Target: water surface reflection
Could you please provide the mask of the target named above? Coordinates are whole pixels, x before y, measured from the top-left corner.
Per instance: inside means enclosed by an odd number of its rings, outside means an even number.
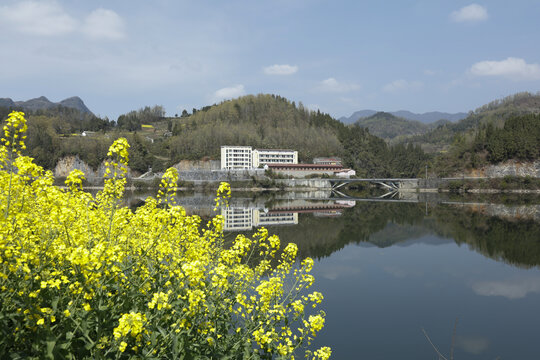
[[[273,233],[278,234],[284,243],[293,241],[298,244],[300,257],[310,256],[319,260],[314,269],[316,278],[315,288],[325,294],[324,308],[327,313],[327,324],[314,345],[331,345],[335,359],[434,359],[436,355],[420,330],[424,327],[433,341],[447,356],[450,348],[454,321],[459,318],[454,359],[538,359],[540,352],[536,345],[540,330],[540,206],[536,204],[506,204],[458,199],[426,199],[426,203],[409,199],[405,202],[357,201],[329,198],[316,200],[308,196],[284,194],[282,198],[274,196],[262,197],[244,196],[231,199],[230,208],[218,210],[226,219],[227,237],[232,238],[238,233],[252,234],[256,227],[264,225]],[[191,213],[198,213],[205,217],[213,216],[213,197],[192,194],[178,200]]]

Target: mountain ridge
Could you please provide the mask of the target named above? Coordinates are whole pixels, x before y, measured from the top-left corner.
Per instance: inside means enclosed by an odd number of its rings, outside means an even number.
[[[39,97],[30,99],[25,101],[14,101],[10,98],[0,98],[0,107],[17,108],[21,108],[28,111],[46,110],[60,106],[71,108],[78,110],[82,113],[93,114],[84,103],[80,97],[76,96],[70,97],[63,100],[59,102],[51,102],[48,98],[44,96]]]
[[[418,121],[427,124],[433,123],[442,120],[448,120],[452,122],[455,122],[466,118],[468,114],[463,112],[453,113],[434,111],[423,113],[416,113],[406,110],[397,110],[399,111],[385,112],[401,118],[412,121]],[[344,116],[337,119],[346,124],[351,124],[356,122],[362,118],[366,118],[384,111],[377,111],[369,109],[355,111],[351,116],[347,117]]]

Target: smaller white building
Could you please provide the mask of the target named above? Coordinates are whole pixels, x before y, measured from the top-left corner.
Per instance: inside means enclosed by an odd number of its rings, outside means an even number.
[[[261,226],[284,225],[298,225],[298,212],[264,212],[257,209],[254,212],[253,216],[254,226],[257,227]]]
[[[257,168],[261,166],[272,164],[298,164],[298,151],[279,149],[254,149],[253,152],[253,167]]]

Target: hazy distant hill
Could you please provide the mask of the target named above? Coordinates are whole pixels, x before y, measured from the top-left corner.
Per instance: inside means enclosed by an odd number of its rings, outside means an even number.
[[[76,96],[75,96],[63,100],[59,102],[59,104],[65,107],[74,108],[84,113],[91,113],[91,112],[80,98]]]
[[[11,108],[15,106],[15,103],[11,100],[13,99],[7,98],[0,98],[0,107]]]
[[[68,98],[56,103],[49,100],[44,96],[40,96],[42,97],[32,99],[25,101],[14,101],[9,98],[0,98],[0,107],[15,108],[21,108],[28,111],[46,110],[61,106],[76,109],[85,114],[92,114],[92,112],[88,109],[84,103],[80,98],[76,96]]]
[[[352,114],[351,116],[347,117],[342,117],[338,119],[340,121],[346,124],[350,124],[354,123],[361,118],[363,118],[371,116],[377,113],[377,111],[373,110],[360,110],[362,111],[357,111]]]
[[[432,112],[428,112],[420,114],[413,113],[409,111],[403,110],[399,110],[401,111],[392,112],[393,115],[404,118],[410,120],[414,120],[419,121],[423,123],[431,123],[435,122],[439,120],[447,120],[451,122],[456,122],[467,117],[467,113],[462,112],[456,113],[452,113],[438,112],[436,111]]]
[[[369,117],[361,118],[356,122],[357,125],[369,129],[370,133],[379,137],[389,140],[393,139],[399,136],[419,135],[427,133],[431,127],[418,121],[413,121],[384,112],[378,112]]]
[[[387,112],[397,117],[400,117],[408,120],[417,121],[427,124],[435,122],[439,120],[448,120],[454,122],[464,118],[468,115],[462,112],[456,113],[434,112],[430,112],[419,114],[415,113],[405,110],[398,110],[400,111]],[[347,117],[341,117],[339,120],[346,124],[350,124],[355,122],[362,118],[370,117],[378,112],[374,110],[362,110],[354,112],[351,116]]]

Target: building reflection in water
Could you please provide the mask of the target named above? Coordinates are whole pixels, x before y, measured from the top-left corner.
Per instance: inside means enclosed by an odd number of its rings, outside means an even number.
[[[332,217],[341,216],[343,209],[355,206],[355,201],[350,201],[314,202],[300,200],[290,201],[285,204],[278,204],[269,209],[265,208],[263,209],[252,207],[229,207],[221,209],[221,214],[225,220],[224,231],[247,231],[261,226],[292,225],[298,225],[298,213],[311,213],[315,216],[320,217]]]

